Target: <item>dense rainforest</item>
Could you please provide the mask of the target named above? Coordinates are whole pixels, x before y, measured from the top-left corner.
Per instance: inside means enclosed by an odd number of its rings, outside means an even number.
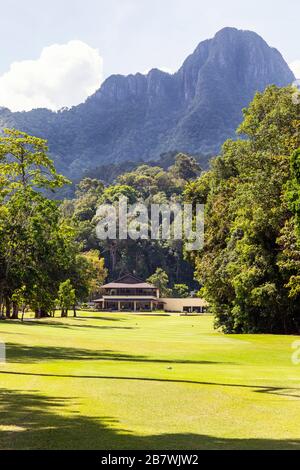
[[[216,326],[230,333],[257,332],[300,332],[300,280],[299,209],[300,155],[298,149],[300,145],[300,103],[298,91],[294,87],[280,88],[271,85],[264,93],[258,93],[248,108],[244,110],[244,120],[238,130],[242,138],[236,141],[230,140],[225,142],[221,155],[212,161],[210,170],[194,182],[189,183],[185,190],[185,200],[205,203],[205,244],[203,250],[191,255],[196,269],[196,277],[203,287],[202,293],[209,302],[216,321]]]
[[[189,155],[175,152],[167,155],[167,163],[147,164],[143,163],[129,167],[123,172],[118,171],[108,180],[109,171],[101,177],[100,166],[96,177],[89,175],[75,185],[72,197],[59,200],[49,196],[49,192],[57,192],[69,182],[63,176],[58,174],[47,154],[47,146],[45,141],[14,130],[6,130],[0,141],[0,297],[2,315],[17,317],[19,309],[30,307],[40,316],[48,315],[59,304],[65,313],[77,303],[93,298],[106,278],[115,279],[128,271],[160,285],[166,295],[186,296],[195,291],[208,300],[216,325],[228,333],[262,332],[283,333],[300,332],[300,101],[296,88],[271,86],[261,93],[257,93],[251,104],[244,111],[244,119],[238,130],[239,140],[226,140],[219,156],[211,159],[209,169],[201,169],[197,160]],[[200,251],[186,252],[184,240],[100,240],[96,237],[97,209],[100,204],[117,204],[121,196],[126,196],[131,204],[138,202],[153,203],[184,202],[205,204],[205,245]]]
[[[161,204],[173,202],[183,203],[183,192],[186,185],[189,181],[193,181],[201,174],[201,168],[193,157],[183,154],[174,154],[170,161],[171,165],[166,169],[162,167],[143,164],[131,171],[119,175],[111,185],[104,185],[102,181],[94,178],[84,178],[77,186],[74,199],[65,199],[61,205],[61,211],[65,220],[69,220],[76,228],[78,241],[82,244],[84,250],[91,250],[96,249],[100,251],[105,260],[105,264],[108,269],[110,279],[116,279],[129,271],[146,280],[150,276],[159,268],[167,274],[171,288],[175,284],[186,284],[190,290],[198,289],[199,285],[194,279],[193,265],[185,259],[182,240],[130,240],[109,240],[101,241],[97,239],[95,229],[97,221],[96,214],[97,209],[100,204],[117,204],[120,196],[126,196],[130,204],[141,202],[145,203],[149,208],[151,204]]]

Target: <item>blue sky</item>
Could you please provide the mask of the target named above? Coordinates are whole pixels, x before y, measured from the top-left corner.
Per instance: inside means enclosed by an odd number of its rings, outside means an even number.
[[[67,74],[69,80],[73,72],[82,79],[83,69],[91,67],[95,79],[85,82],[80,96],[69,96],[65,105],[74,104],[106,77],[114,73],[124,74],[147,71],[153,67],[174,71],[179,67],[186,56],[191,53],[200,41],[212,36],[225,25],[257,31],[270,45],[279,49],[289,64],[300,59],[299,41],[296,35],[299,28],[300,6],[299,0],[253,0],[246,2],[235,0],[82,0],[14,0],[5,1],[0,0],[0,34],[1,48],[0,71],[1,77],[9,71],[11,64],[26,61],[24,75],[28,78],[37,75],[41,69],[46,70],[47,57],[39,68],[32,63],[39,59],[44,49],[55,44],[63,45],[70,44],[64,51],[57,51],[60,58],[59,66],[63,68],[64,58],[70,52],[73,58],[71,69]],[[11,86],[17,75],[23,75],[22,68],[16,67],[14,74],[6,75],[4,81],[0,79],[0,105],[8,105],[1,101],[10,100]],[[82,46],[81,53],[73,53],[77,43],[73,41],[80,41]],[[76,60],[81,64],[81,73],[73,65]],[[46,49],[46,56],[55,55],[56,51]],[[54,107],[62,105],[61,101],[48,105],[46,100],[45,105]],[[22,85],[16,82],[14,90],[18,89],[22,93]],[[66,80],[58,72],[55,81]],[[31,106],[29,101],[24,100],[24,110]],[[83,44],[92,49],[84,52]],[[39,104],[37,95],[33,104]],[[95,49],[100,57],[95,59]],[[35,67],[34,75],[29,67]],[[39,94],[47,93],[44,88]],[[61,100],[64,90],[60,89]],[[55,65],[52,56],[51,67]],[[85,53],[89,56],[86,63]],[[96,65],[91,63],[94,57]],[[14,103],[18,99],[14,95]],[[36,78],[36,90],[38,86]]]

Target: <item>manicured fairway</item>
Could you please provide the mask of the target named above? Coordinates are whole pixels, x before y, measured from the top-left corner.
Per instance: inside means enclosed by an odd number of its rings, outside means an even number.
[[[14,322],[0,322],[0,338],[7,343],[7,364],[0,364],[0,449],[216,449],[247,448],[300,449],[300,367],[291,364],[292,342],[300,338],[266,335],[226,336],[213,330],[211,317],[137,316],[122,314],[81,314],[79,318],[27,321],[23,324]]]

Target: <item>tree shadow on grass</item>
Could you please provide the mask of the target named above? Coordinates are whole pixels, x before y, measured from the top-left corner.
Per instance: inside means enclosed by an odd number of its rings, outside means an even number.
[[[112,350],[96,350],[67,347],[41,346],[33,346],[10,343],[6,343],[6,359],[7,363],[29,363],[48,362],[54,360],[64,360],[68,361],[79,360],[117,360],[124,361],[131,360],[133,356],[125,354],[111,351]],[[135,360],[143,360],[143,356],[137,356]]]
[[[55,328],[72,329],[79,327],[89,328],[110,329],[136,329],[135,327],[131,327],[106,325],[85,325],[84,323],[89,320],[101,321],[106,322],[112,323],[119,322],[125,322],[127,319],[120,318],[97,316],[92,317],[86,316],[81,316],[79,315],[75,317],[70,317],[65,318],[59,317],[49,317],[40,319],[30,318],[25,318],[23,322],[19,319],[13,320],[9,319],[5,319],[5,324],[13,324],[11,325],[19,324],[23,326],[51,326]],[[72,320],[72,323],[66,323],[66,320]]]
[[[158,382],[166,383],[187,384],[201,386],[226,387],[231,388],[243,388],[251,390],[256,393],[270,394],[274,395],[283,396],[296,399],[300,399],[300,389],[295,387],[272,387],[268,386],[247,384],[212,382],[189,379],[153,377],[138,376],[132,377],[133,376],[96,375],[85,375],[63,374],[44,373],[32,372],[1,371],[0,371],[0,375],[11,375],[20,376],[39,377],[59,379],[60,378],[64,378],[92,380],[104,380],[127,381]]]
[[[93,325],[81,323],[82,324],[70,323],[65,323],[53,320],[53,321],[49,320],[45,321],[31,320],[22,323],[22,325],[31,326],[49,326],[55,328],[59,328],[63,329],[74,330],[77,328],[85,329],[85,328],[89,329],[112,330],[134,330],[138,328],[133,327],[106,325]],[[80,319],[74,318],[75,322],[76,320],[80,321]]]
[[[229,439],[192,433],[157,434],[157,435],[140,436],[120,427],[118,421],[109,417],[87,417],[74,412],[66,414],[64,407],[70,405],[77,405],[76,398],[52,398],[43,396],[33,392],[23,393],[1,389],[0,394],[0,449],[9,449],[22,450],[26,449],[101,450],[168,450],[195,449],[200,450],[259,449],[286,449],[293,450],[300,449],[300,440],[243,439]]]
[[[85,349],[66,347],[40,346],[33,346],[11,343],[6,343],[6,353],[7,363],[28,363],[45,362],[53,360],[65,360],[69,361],[74,360],[99,360],[134,362],[171,364],[197,364],[201,365],[220,364],[234,364],[229,362],[225,362],[198,360],[171,359],[151,358],[144,356],[126,354],[109,350],[99,350]]]
[[[117,317],[111,316],[102,316],[98,315],[98,314],[94,316],[88,315],[82,315],[79,313],[76,314],[78,315],[74,318],[77,320],[81,320],[82,321],[86,319],[89,320],[97,320],[113,322],[123,322],[127,321],[127,318],[123,318],[116,316]]]

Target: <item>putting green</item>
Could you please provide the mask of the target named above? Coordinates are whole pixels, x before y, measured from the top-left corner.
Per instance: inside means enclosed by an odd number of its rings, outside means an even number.
[[[244,449],[300,449],[300,366],[292,365],[292,343],[300,338],[293,336],[255,335],[224,335],[213,330],[212,317],[149,316],[122,314],[94,314],[81,312],[77,318],[19,322],[6,321],[0,322],[0,339],[6,343],[7,363],[0,365],[0,449]]]

